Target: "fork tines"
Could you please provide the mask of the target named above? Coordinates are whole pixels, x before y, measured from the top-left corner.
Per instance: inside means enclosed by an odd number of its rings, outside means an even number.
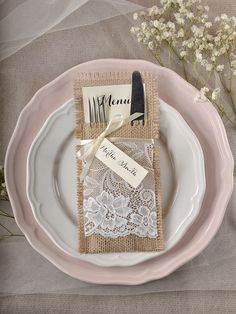
[[[90,123],[107,123],[105,105],[103,101],[100,105],[99,100],[99,98],[95,99],[95,97],[92,98],[92,104],[90,98],[88,99],[89,109],[89,117]]]

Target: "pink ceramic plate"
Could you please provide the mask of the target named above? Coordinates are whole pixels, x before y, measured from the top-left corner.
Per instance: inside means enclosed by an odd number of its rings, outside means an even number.
[[[139,284],[166,276],[201,252],[207,245],[216,233],[222,221],[226,207],[232,192],[233,182],[232,176],[233,172],[233,159],[222,122],[216,111],[210,103],[199,103],[195,104],[194,100],[197,94],[197,90],[172,71],[142,60],[126,60],[106,59],[88,62],[74,67],[38,91],[22,112],[8,147],[6,159],[6,182],[16,221],[32,246],[62,271],[74,277],[85,281],[106,284]],[[160,97],[179,111],[194,131],[201,143],[205,158],[206,182],[206,191],[202,207],[199,215],[189,230],[178,244],[172,249],[161,256],[140,264],[129,267],[99,267],[70,256],[58,248],[49,238],[36,222],[32,213],[26,194],[26,163],[29,147],[48,116],[56,109],[73,96],[73,80],[78,71],[90,71],[137,70],[135,69],[151,71],[159,75],[159,83]]]

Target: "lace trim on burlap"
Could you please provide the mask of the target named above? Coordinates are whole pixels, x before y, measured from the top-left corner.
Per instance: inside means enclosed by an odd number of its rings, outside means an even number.
[[[80,182],[79,178],[83,165],[81,161],[77,159],[77,196],[78,218],[78,249],[80,253],[100,253],[146,251],[157,251],[163,249],[162,215],[161,208],[160,173],[160,153],[159,148],[144,139],[159,139],[159,103],[157,89],[157,78],[148,72],[142,72],[142,77],[145,84],[146,102],[144,126],[141,121],[134,121],[133,125],[126,125],[112,134],[112,138],[124,138],[124,141],[118,140],[113,143],[143,166],[150,171],[141,184],[135,189],[95,158],[84,183]],[[110,72],[108,73],[79,73],[74,86],[76,110],[76,137],[82,139],[89,139],[96,138],[105,128],[105,124],[88,123],[84,122],[82,95],[82,87],[89,86],[130,84],[131,72]],[[77,152],[80,147],[76,146]],[[138,137],[139,142],[135,141]]]

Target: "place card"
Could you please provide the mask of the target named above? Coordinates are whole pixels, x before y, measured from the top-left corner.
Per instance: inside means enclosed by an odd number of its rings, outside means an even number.
[[[107,139],[105,138],[99,147],[95,155],[97,158],[118,175],[135,188],[138,186],[145,177],[147,175],[148,171],[113,144]]]

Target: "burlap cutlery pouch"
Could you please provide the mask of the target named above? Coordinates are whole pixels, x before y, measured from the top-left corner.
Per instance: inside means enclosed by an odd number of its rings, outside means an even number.
[[[138,187],[134,188],[95,157],[91,166],[83,182],[80,182],[80,175],[84,165],[82,161],[77,158],[77,197],[78,219],[78,252],[83,253],[100,253],[146,251],[157,251],[163,249],[162,212],[161,207],[160,172],[160,151],[155,142],[159,137],[159,107],[157,77],[148,72],[142,72],[142,77],[145,87],[145,121],[135,121],[131,124],[127,124],[110,135],[114,144],[143,167],[147,169],[148,173]],[[75,134],[76,138],[84,140],[97,138],[107,126],[102,123],[85,123],[84,118],[82,87],[127,84],[131,84],[131,72],[110,72],[108,73],[79,73],[75,80],[74,89],[74,94],[76,110],[76,127]],[[81,148],[77,145],[76,152]]]

